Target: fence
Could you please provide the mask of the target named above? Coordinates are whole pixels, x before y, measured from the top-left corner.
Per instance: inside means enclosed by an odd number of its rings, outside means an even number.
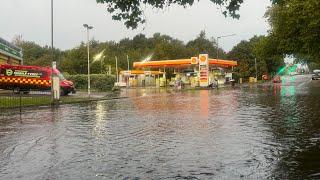
[[[4,90],[0,90],[0,116],[8,115],[11,112],[17,112],[12,110],[18,110],[21,112],[23,108],[42,105],[50,105],[52,101],[51,93],[50,92],[42,91],[19,92],[19,93],[11,91]]]

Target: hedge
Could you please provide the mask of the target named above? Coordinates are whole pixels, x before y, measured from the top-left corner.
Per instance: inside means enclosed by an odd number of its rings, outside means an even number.
[[[102,91],[109,90],[111,90],[113,87],[116,81],[115,76],[111,75],[101,74],[91,74],[90,76],[91,84],[91,88],[94,89]],[[88,84],[87,83],[88,81],[87,77],[89,76],[82,74],[78,74],[80,75],[65,75],[67,79],[71,81],[75,84],[75,88],[78,89],[87,89]]]

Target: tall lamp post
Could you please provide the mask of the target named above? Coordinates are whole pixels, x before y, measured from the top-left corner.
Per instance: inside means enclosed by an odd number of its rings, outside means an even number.
[[[91,93],[90,90],[91,86],[90,88],[90,57],[89,44],[90,46],[89,41],[89,30],[93,29],[93,27],[88,25],[89,24],[83,24],[84,28],[86,28],[87,32],[87,47],[88,63],[88,97],[90,98]]]
[[[53,41],[53,37],[54,39],[53,34],[53,0],[51,0],[51,58],[52,58],[51,62],[52,60],[51,65],[51,90],[52,98],[52,102],[54,102],[54,93],[53,86],[54,88],[53,83],[53,74],[55,61],[54,60],[54,56]]]
[[[129,56],[127,54],[127,60],[128,68],[128,72],[130,69],[130,67],[129,62],[130,64],[129,60]]]
[[[237,34],[229,34],[231,35],[227,35],[219,36],[217,38],[217,61],[219,57],[219,39],[225,37],[234,36]]]

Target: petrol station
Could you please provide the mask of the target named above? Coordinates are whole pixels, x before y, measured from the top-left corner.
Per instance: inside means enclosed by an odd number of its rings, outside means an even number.
[[[228,82],[233,79],[232,75],[233,67],[237,66],[237,62],[232,60],[212,59],[208,57],[208,54],[200,54],[199,57],[192,57],[188,59],[162,60],[155,60],[144,62],[134,62],[132,67],[137,70],[127,71],[121,71],[119,75],[119,83],[125,86],[135,87],[136,86],[151,86],[162,87],[172,85],[177,81],[183,82],[184,85],[192,87],[207,87],[214,81],[218,84],[224,84]],[[173,70],[173,77],[167,79],[167,72],[169,69]]]

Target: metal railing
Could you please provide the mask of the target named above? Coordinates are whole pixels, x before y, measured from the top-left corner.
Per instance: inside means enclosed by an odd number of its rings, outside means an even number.
[[[42,91],[27,91],[17,92],[4,90],[0,90],[0,117],[4,115],[7,115],[13,112],[17,112],[17,110],[21,112],[23,108],[29,108],[27,107],[46,105],[51,105],[52,101],[51,93],[50,92]]]

